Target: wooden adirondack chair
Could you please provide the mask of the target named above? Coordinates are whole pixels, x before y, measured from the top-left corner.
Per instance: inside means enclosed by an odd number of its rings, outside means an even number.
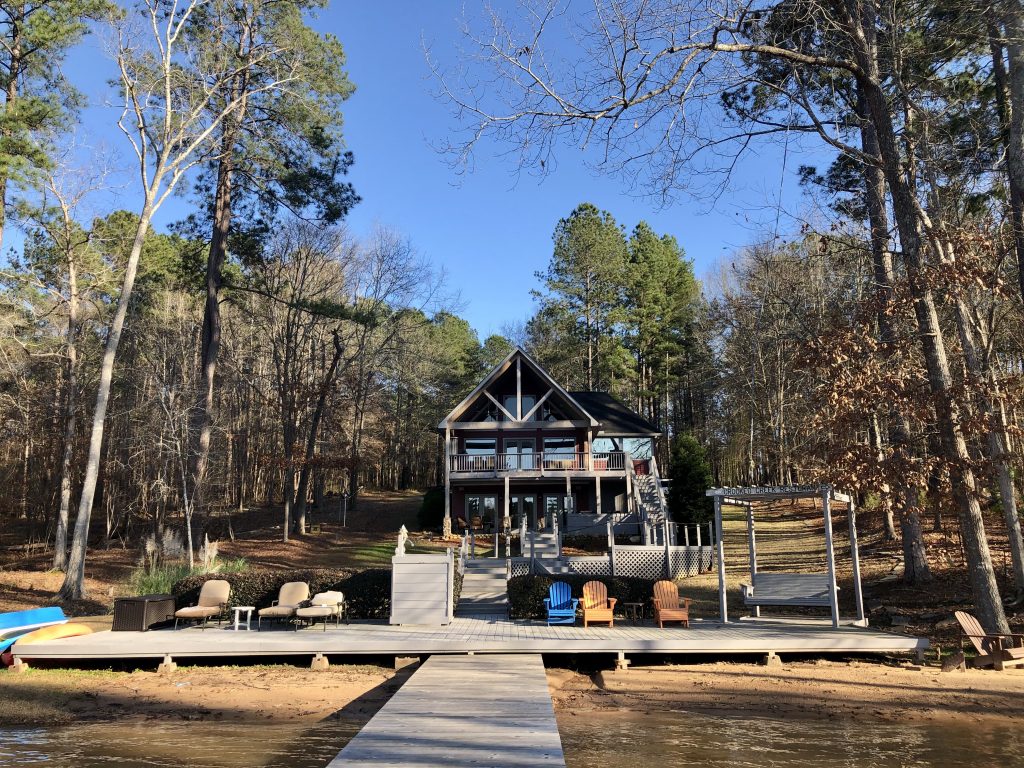
[[[1003,634],[986,632],[974,615],[958,610],[954,615],[961,628],[961,650],[963,646],[963,638],[968,638],[979,655],[972,661],[972,666],[979,667],[991,666],[996,670],[1002,670],[1007,667],[1024,665],[1024,634]]]
[[[617,598],[608,598],[606,585],[599,581],[591,581],[584,584],[582,601],[584,626],[586,628],[590,622],[607,622],[610,628],[614,626],[614,618],[613,613]]]
[[[563,582],[553,582],[549,588],[549,597],[544,599],[548,625],[559,624],[575,624],[576,614],[579,603],[578,599],[572,598],[570,586]]]
[[[684,627],[689,628],[689,607],[692,602],[690,598],[680,598],[677,585],[671,581],[663,580],[655,583],[653,591],[653,601],[655,613],[655,618],[660,628],[664,628],[664,622],[680,622]]]

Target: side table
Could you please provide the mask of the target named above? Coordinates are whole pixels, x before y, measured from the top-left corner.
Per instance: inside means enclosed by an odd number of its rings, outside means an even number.
[[[622,604],[624,613],[626,619],[630,620],[632,624],[636,625],[642,621],[644,617],[644,602],[626,602]]]
[[[233,606],[234,618],[234,630],[237,631],[240,629],[240,623],[243,611],[245,615],[245,628],[248,632],[251,628],[250,625],[252,612],[255,610],[255,606]]]

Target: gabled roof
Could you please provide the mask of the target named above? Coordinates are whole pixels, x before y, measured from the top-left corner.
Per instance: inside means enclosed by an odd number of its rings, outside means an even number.
[[[444,429],[457,420],[467,407],[475,401],[487,387],[495,381],[506,371],[517,356],[557,394],[572,408],[579,411],[580,415],[590,422],[592,426],[599,426],[599,422],[536,362],[522,348],[517,346],[500,362],[492,370],[438,425],[438,429]]]
[[[657,435],[661,432],[655,426],[608,393],[597,391],[572,391],[570,396],[601,423],[601,435]]]

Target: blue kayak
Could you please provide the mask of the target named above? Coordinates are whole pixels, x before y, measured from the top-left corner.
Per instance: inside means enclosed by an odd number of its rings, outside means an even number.
[[[8,639],[22,635],[39,628],[56,624],[66,623],[68,620],[61,608],[57,607],[47,607],[4,613],[0,613],[0,652],[8,646],[3,645]]]
[[[35,630],[30,630],[27,632],[22,632],[17,635],[9,637],[0,641],[0,653],[7,651],[12,646],[22,637]]]

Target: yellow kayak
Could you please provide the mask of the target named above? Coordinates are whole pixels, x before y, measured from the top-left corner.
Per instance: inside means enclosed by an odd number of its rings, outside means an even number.
[[[39,642],[83,635],[92,634],[92,629],[85,624],[67,623],[40,628],[17,638],[16,646],[24,645]]]

